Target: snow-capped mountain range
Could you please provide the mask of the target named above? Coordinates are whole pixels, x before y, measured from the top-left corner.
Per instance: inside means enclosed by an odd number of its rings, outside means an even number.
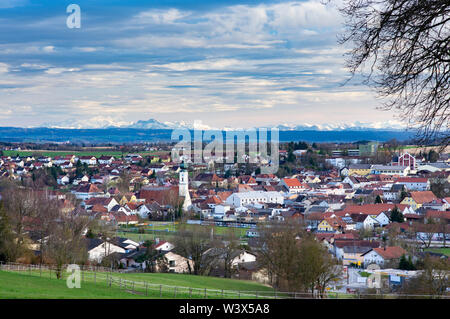
[[[88,120],[76,121],[64,121],[56,123],[44,123],[38,127],[53,128],[76,129],[96,129],[119,128],[152,129],[165,129],[169,130],[178,129],[194,129],[194,123],[189,123],[182,121],[166,122],[162,122],[155,119],[144,120],[140,120],[136,122],[119,122],[110,118],[100,117],[96,117]],[[306,130],[319,131],[363,130],[404,130],[407,126],[400,121],[394,120],[383,122],[361,122],[357,121],[352,123],[335,123],[313,124],[304,123],[300,124],[287,123],[283,124],[276,124],[272,126],[268,125],[261,126],[261,128],[266,128],[270,130],[272,128],[277,128],[281,131],[302,131]],[[204,130],[237,130],[245,128],[230,127],[216,128],[204,124],[200,124],[195,127]]]

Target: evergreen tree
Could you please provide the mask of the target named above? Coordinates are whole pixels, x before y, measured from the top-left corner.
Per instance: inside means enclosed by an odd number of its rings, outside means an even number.
[[[399,262],[399,269],[404,270],[415,270],[415,268],[414,264],[413,264],[410,256],[409,255],[408,259],[404,256],[406,255],[402,255]]]
[[[377,204],[382,203],[382,199],[381,199],[380,195],[377,195],[375,200],[375,204]]]
[[[391,214],[390,218],[392,222],[396,222],[400,223],[404,222],[404,217],[403,215],[396,206],[395,206],[391,213]]]

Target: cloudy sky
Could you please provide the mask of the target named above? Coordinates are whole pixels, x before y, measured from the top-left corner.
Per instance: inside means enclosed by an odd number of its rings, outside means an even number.
[[[335,6],[323,6],[319,0],[292,1],[180,0],[136,1],[96,0],[84,1],[16,0],[0,0],[0,126],[37,126],[47,123],[82,123],[88,126],[101,126],[109,123],[122,124],[154,118],[160,121],[186,121],[201,120],[204,124],[216,127],[245,127],[276,124],[378,122],[385,123],[393,119],[392,113],[375,110],[381,103],[370,90],[355,79],[343,86],[349,75],[344,66],[344,53],[346,48],[337,44],[337,36],[342,30],[342,19]],[[68,29],[66,8],[73,2],[81,7],[81,29]]]

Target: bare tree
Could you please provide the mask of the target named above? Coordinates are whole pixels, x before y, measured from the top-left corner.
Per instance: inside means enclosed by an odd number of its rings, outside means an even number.
[[[413,226],[413,231],[414,231],[416,235],[416,239],[419,239],[425,248],[429,248],[430,247],[434,237],[435,237],[438,232],[439,234],[440,226],[434,219],[428,219],[426,223],[423,224],[419,223],[414,223]]]
[[[351,43],[353,48],[348,55],[347,64],[352,74],[362,70],[367,84],[373,86],[386,101],[384,109],[397,109],[403,119],[408,121],[410,126],[419,130],[418,138],[423,143],[436,139],[444,146],[450,142],[449,130],[450,104],[450,1],[443,0],[345,0],[341,11],[346,18],[346,31],[340,38],[341,43]],[[365,71],[368,64],[368,72]]]
[[[71,263],[77,263],[84,264],[87,260],[87,249],[85,240],[83,235],[88,223],[86,219],[80,217],[66,216],[62,216],[56,220],[52,224],[51,232],[45,240],[42,246],[46,248],[43,251],[45,260],[56,265],[56,274],[58,279],[62,278],[63,265]]]
[[[213,233],[211,227],[196,225],[190,225],[182,224],[177,231],[175,239],[175,244],[177,252],[186,258],[190,259],[192,263],[188,262],[188,270],[190,274],[199,275],[208,275],[211,268],[212,262],[217,256],[214,254],[204,254],[209,250],[218,246],[217,239]]]
[[[218,248],[212,250],[217,252],[216,260],[213,261],[215,267],[223,269],[224,277],[227,278],[231,278],[233,274],[237,273],[237,269],[234,264],[234,260],[240,251],[240,242],[239,238],[236,233],[236,229],[230,227],[226,231],[223,237],[223,241],[219,243]]]
[[[275,274],[275,286],[279,288],[285,288],[291,291],[296,291],[300,290],[313,294],[317,291],[319,296],[323,297],[327,286],[339,277],[341,271],[325,247],[312,235],[300,230],[299,225],[284,223],[277,223],[261,229],[260,234],[262,234],[263,247],[260,252],[261,264],[271,273]]]
[[[15,246],[14,243],[15,240],[14,235],[12,232],[12,228],[10,223],[8,215],[7,215],[2,203],[0,200],[0,261],[9,261],[12,259],[11,252],[11,248]]]
[[[450,270],[450,263],[447,259],[443,259],[434,257],[426,256],[423,261],[423,267],[418,276],[407,281],[401,292],[405,294],[425,294],[433,296],[440,296],[446,294],[446,289],[450,283],[448,273]]]
[[[38,197],[36,192],[31,190],[22,189],[15,186],[12,186],[2,191],[3,203],[5,212],[10,225],[10,229],[14,236],[14,240],[9,242],[10,246],[8,250],[10,259],[14,261],[23,255],[28,249],[27,242],[29,227],[33,226],[34,222],[36,222],[38,203]]]

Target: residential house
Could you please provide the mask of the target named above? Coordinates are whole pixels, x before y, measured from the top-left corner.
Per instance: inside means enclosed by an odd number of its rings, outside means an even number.
[[[407,176],[410,170],[410,166],[400,166],[380,165],[372,165],[371,168],[371,174],[380,175],[378,174],[392,175]]]
[[[92,238],[87,238],[86,241],[87,247],[88,257],[90,261],[100,263],[102,259],[114,253],[126,253],[126,249],[119,246],[110,242],[106,242],[100,239]]]
[[[380,266],[380,267],[396,265],[397,266],[400,259],[402,255],[406,255],[406,251],[402,247],[396,246],[391,246],[387,247],[374,248],[363,254],[365,268],[371,264],[376,264]]]
[[[409,196],[405,197],[401,203],[402,204],[410,206],[415,210],[421,207],[422,207],[423,204],[428,203],[434,200],[438,200],[436,196],[434,195],[432,191],[413,191],[415,192],[410,192]]]

